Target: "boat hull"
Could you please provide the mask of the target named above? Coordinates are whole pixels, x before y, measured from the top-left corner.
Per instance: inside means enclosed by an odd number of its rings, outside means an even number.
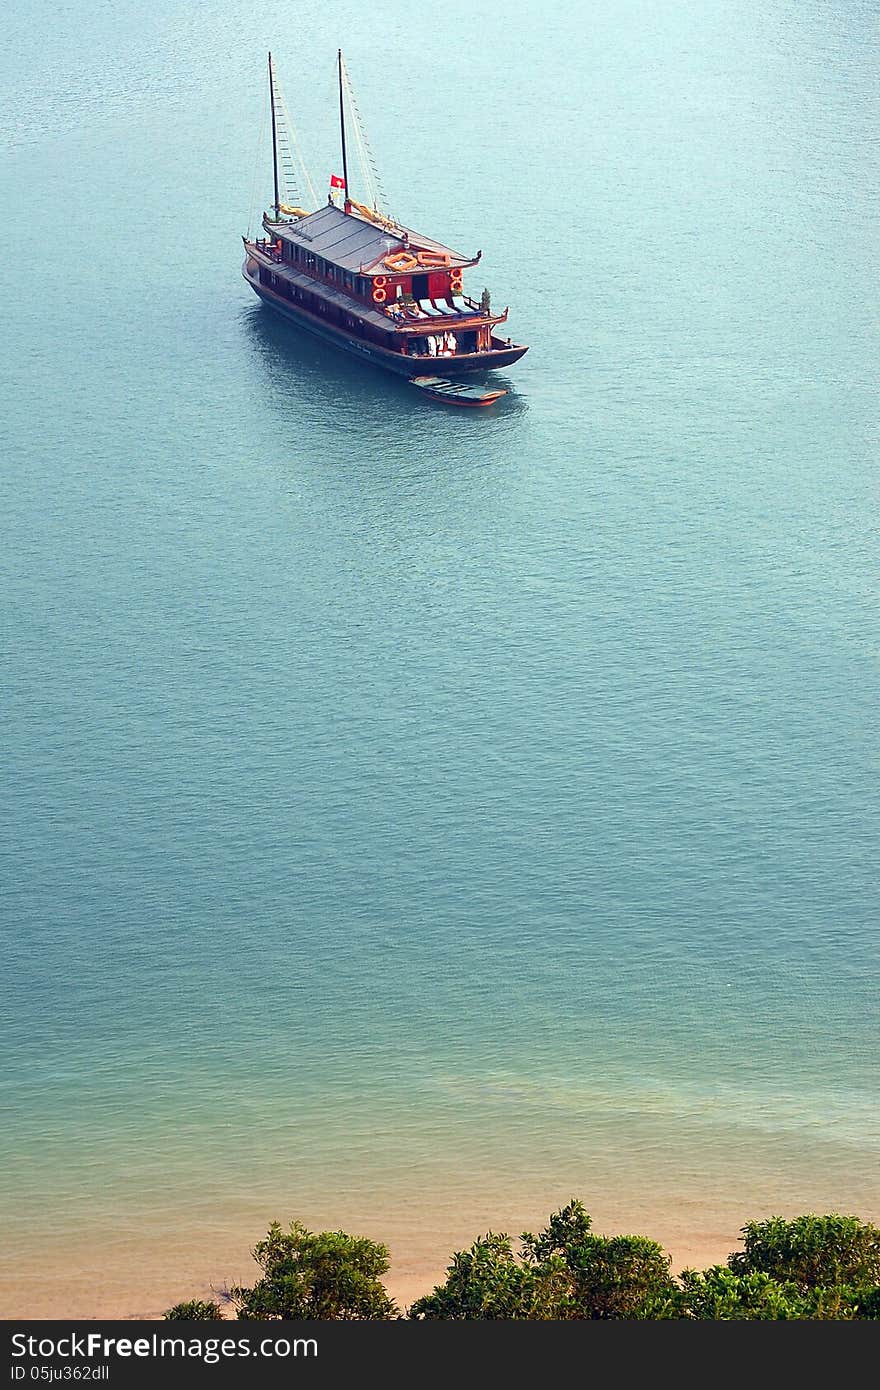
[[[408,378],[424,375],[427,366],[434,364],[435,359],[408,356],[385,349],[373,342],[366,342],[320,320],[313,314],[292,304],[261,284],[248,270],[248,264],[246,260],[242,272],[244,279],[262,302],[288,320],[319,338],[372,364]],[[445,376],[460,376],[472,373],[505,368],[519,360],[528,349],[523,344],[484,352],[443,358],[437,361]]]
[[[430,398],[446,404],[469,407],[485,407],[492,404],[507,394],[506,390],[496,387],[489,388],[468,383],[454,382],[445,378],[417,376],[412,378],[412,384],[418,387]]]

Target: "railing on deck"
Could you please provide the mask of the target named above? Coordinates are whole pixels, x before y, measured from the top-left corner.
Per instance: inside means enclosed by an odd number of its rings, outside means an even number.
[[[385,315],[397,323],[410,324],[417,322],[426,326],[433,322],[443,321],[439,315],[432,315],[424,312],[412,301],[399,300],[389,304],[380,306]],[[467,296],[460,296],[475,316],[486,317],[499,317],[484,311],[480,303]],[[455,308],[450,308],[446,318],[453,322],[462,316]],[[442,306],[442,300],[432,300],[438,308]]]
[[[268,257],[275,262],[281,264],[283,260],[282,254],[277,249],[275,241],[271,241],[265,238],[255,240],[254,246],[260,253]]]

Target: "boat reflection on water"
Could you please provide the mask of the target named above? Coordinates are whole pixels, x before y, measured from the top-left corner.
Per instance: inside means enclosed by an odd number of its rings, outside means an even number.
[[[364,437],[376,431],[381,438],[388,432],[389,418],[402,420],[405,432],[407,422],[422,423],[430,413],[433,427],[453,410],[441,410],[406,378],[383,374],[381,391],[376,391],[378,376],[361,363],[311,335],[292,333],[281,319],[260,305],[247,305],[242,314],[244,344],[253,363],[254,376],[258,385],[268,386],[281,414],[292,421],[298,418],[335,420],[341,430],[357,429]],[[467,383],[485,383],[505,393],[488,411],[457,411],[456,415],[479,415],[484,428],[487,418],[509,421],[523,416],[528,410],[527,398],[517,392],[511,379],[502,373],[494,372],[466,377]],[[394,411],[389,412],[389,400],[393,401]],[[394,427],[395,436],[403,432]]]

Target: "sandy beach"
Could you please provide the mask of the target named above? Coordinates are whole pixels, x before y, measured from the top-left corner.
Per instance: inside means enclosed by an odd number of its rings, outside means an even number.
[[[219,1235],[214,1245],[191,1251],[175,1240],[164,1247],[131,1246],[130,1261],[121,1262],[122,1247],[106,1250],[103,1261],[99,1248],[73,1253],[63,1262],[40,1261],[19,1269],[18,1278],[5,1277],[0,1285],[0,1307],[6,1318],[157,1319],[174,1303],[195,1298],[218,1300],[234,1318],[234,1310],[223,1297],[230,1284],[254,1282],[258,1271],[249,1256],[248,1241]],[[617,1225],[593,1221],[599,1234],[645,1234],[659,1240],[670,1255],[674,1274],[686,1267],[702,1267],[725,1262],[729,1253],[739,1247],[739,1231],[735,1224],[724,1227],[705,1209],[700,1223],[671,1220],[658,1212],[656,1220]],[[384,1283],[402,1310],[444,1278],[446,1255],[433,1255],[436,1247],[451,1253],[487,1229],[519,1231],[524,1223],[510,1219],[469,1227],[469,1236],[456,1234],[445,1240],[438,1234],[436,1246],[431,1232],[411,1232],[406,1242],[401,1232],[396,1243],[398,1254]],[[348,1225],[346,1229],[382,1240],[381,1231]],[[793,1215],[804,1208],[788,1203],[781,1214]],[[543,1224],[541,1216],[529,1218],[532,1230]]]

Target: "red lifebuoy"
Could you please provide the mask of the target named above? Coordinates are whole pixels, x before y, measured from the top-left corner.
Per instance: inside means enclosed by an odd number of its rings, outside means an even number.
[[[461,292],[463,287],[462,277],[460,272],[456,273],[454,271],[450,278],[450,289],[453,294]]]
[[[386,299],[386,293],[385,289],[377,285],[373,290],[372,297],[373,301],[378,304],[384,303]]]
[[[384,288],[387,284],[387,277],[383,275],[374,277],[373,283],[376,288]]]

